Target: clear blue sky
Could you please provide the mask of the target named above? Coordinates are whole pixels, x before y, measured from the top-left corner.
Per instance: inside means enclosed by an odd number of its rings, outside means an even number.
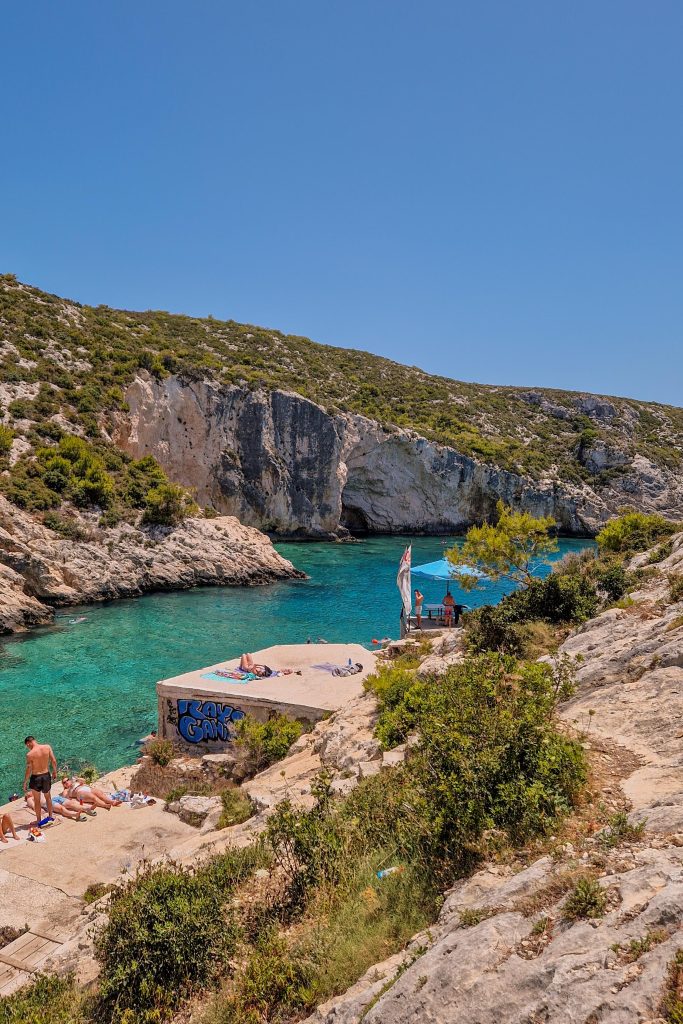
[[[206,314],[271,326],[333,344],[363,348],[460,379],[585,389],[683,404],[683,4],[678,0],[574,0],[570,3],[521,0],[260,0],[252,3],[229,0],[34,0],[3,6],[0,72],[3,102],[0,160],[0,268],[47,289],[85,302]]]

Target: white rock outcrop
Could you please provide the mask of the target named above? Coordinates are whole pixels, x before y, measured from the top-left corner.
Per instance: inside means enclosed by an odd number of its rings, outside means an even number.
[[[137,595],[153,590],[187,588],[202,585],[254,585],[303,575],[276,551],[268,537],[230,517],[188,519],[175,528],[119,526],[108,530],[86,525],[87,540],[66,540],[0,496],[0,634],[51,620],[53,607]]]

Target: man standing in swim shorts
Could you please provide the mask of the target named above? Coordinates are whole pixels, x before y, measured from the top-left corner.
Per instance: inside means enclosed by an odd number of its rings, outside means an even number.
[[[51,794],[51,784],[56,779],[57,771],[57,763],[51,746],[47,744],[39,744],[33,736],[27,736],[24,742],[28,749],[26,769],[23,788],[25,793],[30,789],[36,815],[36,826],[54,821]],[[41,800],[44,795],[47,807],[47,818],[41,821]]]

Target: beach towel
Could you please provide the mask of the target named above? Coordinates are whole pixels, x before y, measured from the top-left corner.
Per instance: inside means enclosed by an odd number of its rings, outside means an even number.
[[[221,670],[212,672],[202,673],[201,678],[216,682],[224,682],[229,681],[247,685],[246,684],[258,677],[251,673],[229,672]]]
[[[257,678],[255,673],[237,668],[238,669],[216,669],[214,674],[223,677],[238,680],[249,680]]]

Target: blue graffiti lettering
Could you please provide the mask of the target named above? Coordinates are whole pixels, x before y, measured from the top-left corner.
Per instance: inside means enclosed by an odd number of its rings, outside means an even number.
[[[182,739],[186,742],[194,744],[213,740],[228,741],[234,736],[234,723],[244,718],[244,711],[233,706],[213,701],[205,701],[189,699],[178,699],[177,704],[177,730]]]

